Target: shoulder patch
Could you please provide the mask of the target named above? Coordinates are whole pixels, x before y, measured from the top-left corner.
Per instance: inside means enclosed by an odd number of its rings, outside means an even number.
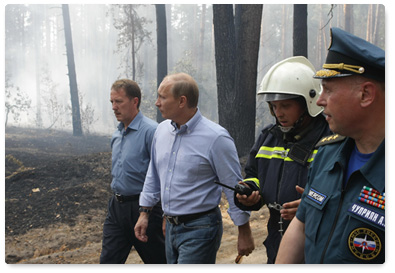
[[[334,134],[334,135],[327,136],[322,138],[316,145],[315,147],[319,147],[328,144],[339,142],[345,139],[346,137],[338,134]]]

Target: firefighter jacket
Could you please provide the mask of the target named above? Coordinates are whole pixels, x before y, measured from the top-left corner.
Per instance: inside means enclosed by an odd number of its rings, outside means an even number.
[[[329,127],[323,115],[316,116],[305,129],[295,135],[284,134],[277,125],[272,125],[265,127],[250,152],[249,156],[245,169],[245,178],[243,181],[249,185],[254,191],[259,189],[261,197],[261,202],[252,206],[245,206],[240,203],[236,197],[234,199],[237,206],[243,210],[258,210],[265,204],[282,204],[300,199],[301,195],[295,190],[296,184],[304,188],[307,180],[308,169],[317,151],[315,147],[316,143],[323,137],[331,134]],[[280,228],[285,232],[290,222],[284,220],[281,227],[279,226],[280,216],[280,211],[269,208],[270,216],[268,223],[268,236],[264,243],[267,249],[268,259],[269,264],[274,261],[281,238]]]

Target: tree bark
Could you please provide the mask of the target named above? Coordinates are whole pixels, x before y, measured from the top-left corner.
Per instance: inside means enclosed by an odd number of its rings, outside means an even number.
[[[293,56],[301,56],[308,57],[308,40],[307,17],[307,4],[293,4],[294,9],[293,36]]]
[[[69,75],[70,92],[71,98],[72,113],[73,135],[76,136],[82,136],[82,130],[80,113],[80,109],[78,91],[77,85],[76,74],[74,59],[73,47],[70,20],[69,12],[69,8],[67,4],[62,4],[63,17],[64,25],[65,36],[67,56],[67,60]]]
[[[233,5],[213,5],[213,16],[214,28],[217,83],[219,123],[228,130],[230,134],[234,139],[239,156],[247,155],[255,140],[256,91],[258,53],[259,49],[260,31],[262,11],[262,5],[236,5],[235,19],[233,16]]]
[[[237,59],[235,75],[236,102],[239,102],[239,106],[234,114],[240,119],[237,121],[234,136],[240,157],[248,154],[255,141],[256,98],[257,82],[257,71],[260,35],[260,30],[263,5],[248,5],[240,4],[236,6],[236,28],[237,46],[236,53]]]
[[[166,13],[165,4],[155,4],[156,9],[157,31],[157,86],[158,88],[163,79],[167,74],[167,68],[168,70],[167,63],[167,40],[166,17]],[[157,121],[160,122],[164,120],[159,110],[157,108]]]
[[[213,4],[213,18],[215,47],[215,53],[217,85],[218,109],[219,124],[226,128],[231,133],[235,121],[232,121],[235,111],[233,105],[236,99],[235,94],[235,81],[234,77],[235,73],[235,61],[236,55],[235,34],[235,30],[232,5],[223,5]]]

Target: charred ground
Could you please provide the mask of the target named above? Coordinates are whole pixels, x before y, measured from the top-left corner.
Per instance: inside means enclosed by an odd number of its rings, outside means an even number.
[[[6,235],[13,235],[22,234],[33,228],[41,228],[58,223],[75,224],[76,215],[88,213],[89,209],[100,207],[109,195],[110,167],[108,163],[110,159],[109,137],[96,136],[77,137],[64,133],[33,130],[14,130],[7,130],[5,142],[6,150],[5,168],[6,172],[5,186],[6,200]]]

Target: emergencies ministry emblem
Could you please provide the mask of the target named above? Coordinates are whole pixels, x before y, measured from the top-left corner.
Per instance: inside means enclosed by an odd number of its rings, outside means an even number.
[[[382,245],[380,239],[377,234],[373,231],[367,228],[357,228],[352,231],[349,236],[348,240],[348,244],[349,248],[353,255],[362,260],[371,260],[377,257],[381,251]]]

